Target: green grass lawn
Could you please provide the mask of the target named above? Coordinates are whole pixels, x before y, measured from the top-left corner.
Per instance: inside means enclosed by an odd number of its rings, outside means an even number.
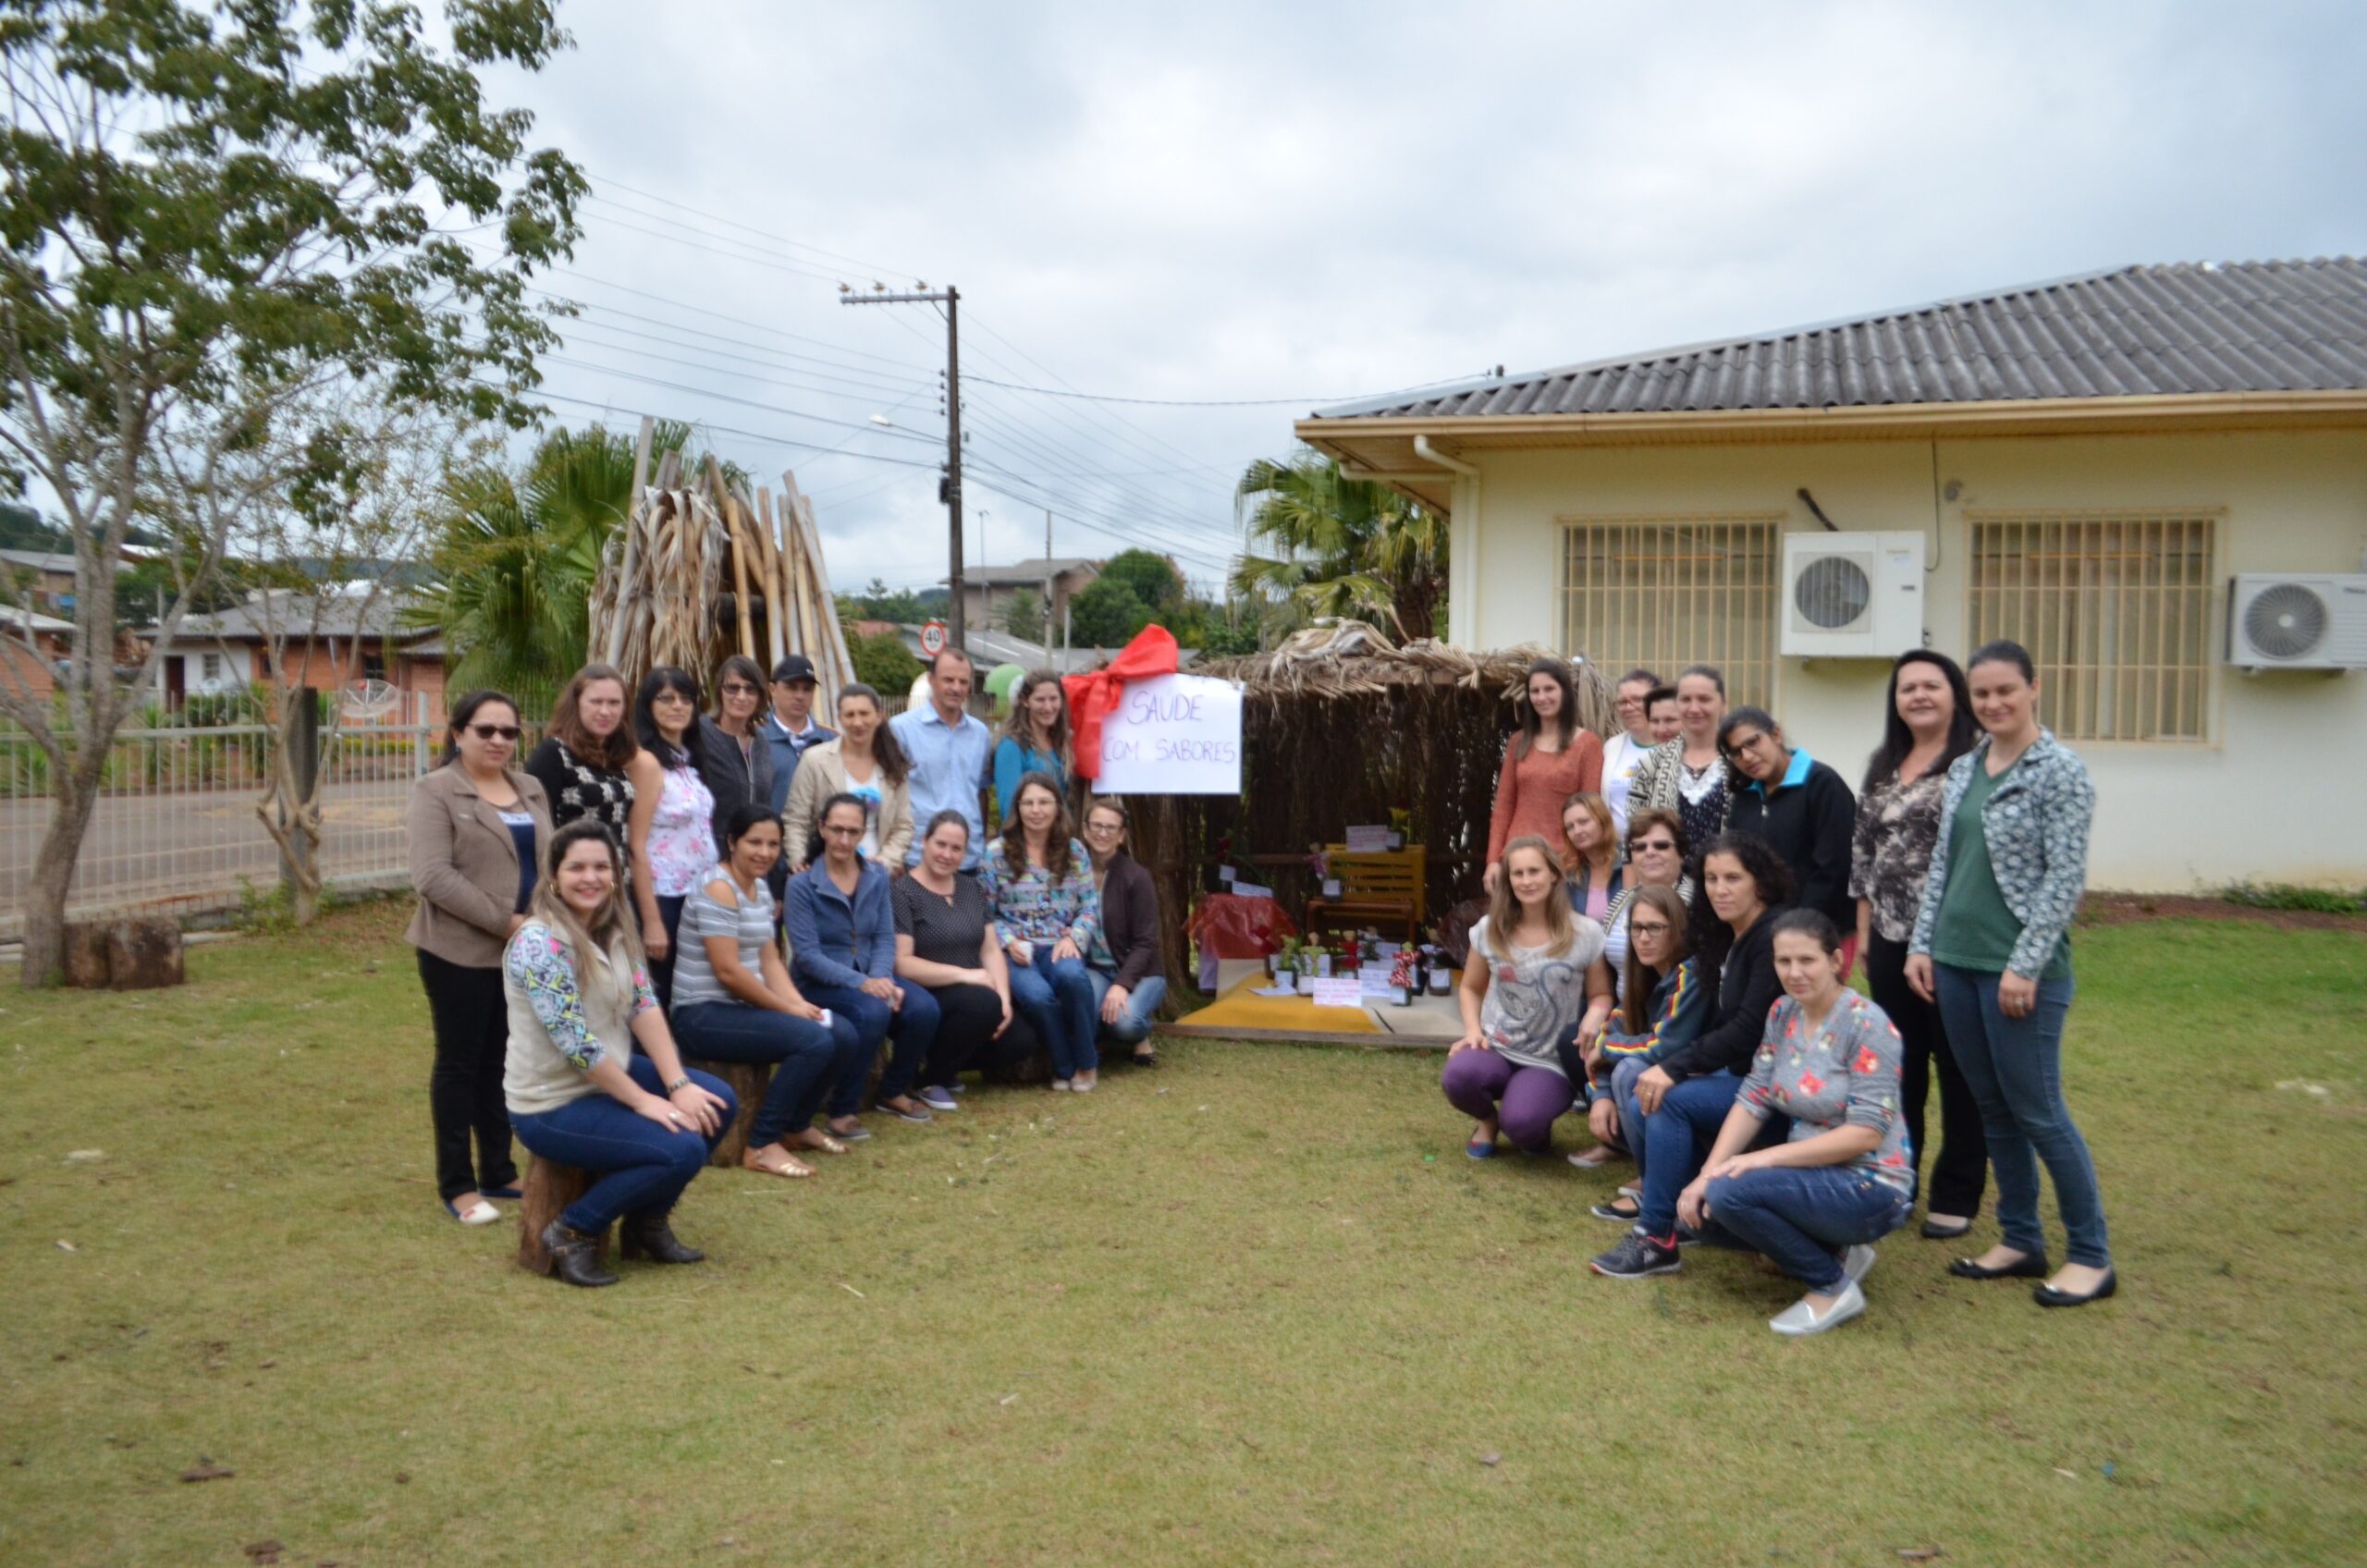
[[[517,1269],[514,1224],[463,1231],[443,1217],[429,1177],[426,1012],[394,911],[343,913],[313,932],[198,950],[187,988],[139,995],[0,994],[0,1244],[6,1258],[0,1415],[0,1562],[239,1564],[269,1540],[290,1564],[926,1563],[1897,1563],[1901,1550],[1941,1549],[1945,1564],[2355,1562],[2367,1557],[2367,943],[2354,934],[2176,922],[2081,932],[2069,1088],[2100,1163],[2124,1291],[2100,1309],[2043,1314],[2021,1287],[1946,1279],[1946,1247],[1903,1234],[1883,1243],[1865,1317],[1828,1338],[1785,1342],[1763,1326],[1797,1292],[1736,1255],[1690,1255],[1681,1275],[1626,1284],[1585,1270],[1613,1232],[1585,1211],[1621,1177],[1513,1158],[1467,1162],[1431,1055],[1175,1042],[1157,1074],[1112,1071],[1092,1098],[989,1089],[928,1129],[880,1121],[877,1139],[799,1185],[710,1170],[677,1217],[711,1262],[577,1292]],[[202,1455],[229,1477],[184,1483]]]

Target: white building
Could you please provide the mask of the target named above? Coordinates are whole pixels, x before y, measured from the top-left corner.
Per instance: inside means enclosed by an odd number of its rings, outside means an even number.
[[[2101,792],[2090,875],[2097,887],[2184,892],[2240,879],[2367,885],[2367,673],[2274,668],[2229,640],[2237,576],[2367,573],[2367,262],[2339,261],[2135,267],[1800,329],[1487,380],[1406,401],[1326,410],[1296,424],[1301,439],[1451,515],[1450,633],[1470,646],[1539,642],[1622,670],[1721,664],[1735,701],[1767,704],[1793,739],[1856,781],[1879,734],[1889,659],[1915,639],[1862,642],[1852,656],[1800,656],[1807,623],[1784,545],[1793,535],[1903,533],[1920,583],[1920,640],[1961,657],[1992,636],[2024,642],[2042,667],[2042,718],[2087,760]],[[2367,580],[2325,596],[2328,647],[2367,606]]]

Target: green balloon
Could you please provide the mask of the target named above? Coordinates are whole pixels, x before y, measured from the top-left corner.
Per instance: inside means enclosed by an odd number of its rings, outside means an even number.
[[[1024,679],[1026,673],[1023,667],[1010,662],[996,667],[987,674],[985,684],[987,692],[995,699],[998,709],[1008,709],[1012,693],[1017,683]]]

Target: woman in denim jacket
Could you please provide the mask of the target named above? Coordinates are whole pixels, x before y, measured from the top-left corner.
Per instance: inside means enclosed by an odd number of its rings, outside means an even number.
[[[1918,994],[1935,1001],[1981,1115],[1997,1185],[2002,1243],[1977,1258],[1956,1259],[1950,1271],[1966,1279],[2042,1278],[2034,1298],[2044,1306],[2077,1306],[2116,1292],[2099,1187],[2090,1153],[2064,1102],[2060,1074],[2060,1035],[2074,992],[2068,928],[2082,893],[2094,790],[2082,763],[2036,721],[2039,684],[2029,653],[2017,643],[2001,641],[1981,646],[1968,664],[1972,706],[1986,735],[1949,768],[1941,810],[1939,833],[1907,961],[1907,978]],[[2069,1262],[2050,1277],[2037,1207],[2041,1160],[2055,1185]]]

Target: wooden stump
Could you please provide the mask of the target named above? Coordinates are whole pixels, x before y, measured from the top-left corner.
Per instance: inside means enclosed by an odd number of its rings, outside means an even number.
[[[555,1267],[555,1260],[540,1240],[543,1230],[592,1186],[595,1174],[579,1168],[557,1165],[532,1156],[522,1189],[518,1261],[521,1267],[539,1275],[551,1275]],[[606,1263],[610,1235],[605,1229],[598,1240],[598,1259]]]
[[[714,1149],[708,1164],[717,1168],[738,1168],[749,1145],[750,1132],[758,1106],[767,1091],[774,1068],[768,1064],[744,1064],[685,1059],[684,1067],[711,1074],[726,1083],[737,1099],[738,1110],[733,1122]]]
[[[1049,1049],[1039,1042],[1029,1055],[1016,1062],[992,1066],[984,1070],[982,1076],[986,1083],[1003,1085],[1038,1086],[1050,1083],[1054,1076]]]
[[[108,986],[114,989],[154,988],[182,985],[185,981],[182,936],[177,921],[168,918],[118,920],[109,926],[107,936]]]
[[[109,954],[109,925],[108,922],[68,922],[65,934],[64,972],[66,984],[72,988],[107,989],[111,969]]]

